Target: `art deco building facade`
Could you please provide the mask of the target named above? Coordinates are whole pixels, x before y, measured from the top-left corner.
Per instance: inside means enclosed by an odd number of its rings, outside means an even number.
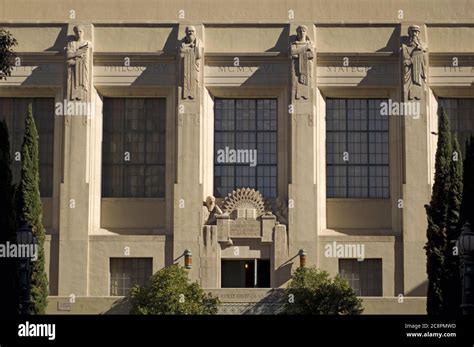
[[[170,264],[185,264],[185,253],[192,258],[189,276],[219,296],[226,305],[237,310],[271,308],[273,288],[283,288],[305,254],[306,263],[345,277],[364,301],[367,313],[424,313],[427,277],[424,247],[426,240],[425,204],[429,202],[433,180],[438,106],[444,105],[461,142],[474,128],[474,7],[472,1],[359,1],[340,0],[298,1],[165,1],[161,0],[115,1],[52,1],[0,0],[0,23],[18,39],[16,65],[10,78],[0,82],[0,116],[6,118],[12,134],[12,152],[18,151],[27,104],[32,103],[40,137],[40,162],[43,221],[47,231],[46,255],[51,297],[48,313],[113,312],[113,305],[133,284],[144,283],[149,275]],[[16,178],[20,162],[15,162]]]

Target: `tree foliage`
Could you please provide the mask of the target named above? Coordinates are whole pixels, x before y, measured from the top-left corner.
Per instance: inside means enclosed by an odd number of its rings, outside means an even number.
[[[442,107],[439,112],[438,133],[438,139],[435,163],[435,175],[430,204],[425,206],[428,220],[426,251],[427,259],[428,288],[427,297],[427,313],[431,315],[437,315],[445,313],[455,313],[459,305],[459,276],[458,257],[454,251],[455,241],[459,235],[460,212],[463,187],[462,177],[463,168],[461,155],[456,137],[451,134],[448,116]]]
[[[450,178],[450,187],[448,197],[448,209],[446,227],[446,248],[444,254],[443,278],[441,283],[442,293],[443,314],[450,314],[452,315],[461,313],[459,307],[461,303],[461,280],[459,274],[459,256],[456,247],[456,242],[460,234],[460,212],[463,189],[463,163],[460,148],[456,136],[452,135],[452,149],[453,151],[451,163]]]
[[[13,198],[14,194],[14,187],[12,183],[11,160],[8,128],[6,123],[3,119],[0,123],[0,216],[0,244],[5,245],[9,242],[14,243],[16,238],[15,227]],[[18,297],[16,289],[16,264],[15,259],[0,257],[0,273],[3,279],[0,288],[0,316],[9,317],[18,313]]]
[[[167,314],[190,315],[212,315],[217,313],[219,300],[211,295],[204,292],[197,282],[191,282],[185,269],[175,264],[164,268],[157,272],[152,276],[149,284],[143,287],[137,286],[133,287],[130,292],[131,300],[131,314],[146,315],[163,315]]]
[[[0,28],[0,80],[5,79],[11,75],[12,66],[15,55],[13,51],[13,47],[17,45],[17,42],[10,32]]]
[[[359,314],[363,313],[362,300],[356,297],[355,293],[347,281],[338,274],[333,280],[326,271],[321,271],[315,268],[300,267],[295,272],[290,283],[285,291],[285,297],[290,299],[285,302],[284,313],[287,314],[329,315],[338,315]]]
[[[31,312],[34,314],[44,314],[47,306],[48,286],[48,282],[45,270],[45,256],[44,252],[45,232],[42,222],[42,204],[40,199],[39,184],[39,164],[38,135],[32,111],[31,103],[28,108],[28,112],[25,122],[25,132],[21,152],[21,177],[15,195],[17,223],[20,225],[25,222],[29,223],[32,227],[33,233],[37,240],[37,249],[38,255],[37,260],[33,262],[32,282],[31,293]]]
[[[461,226],[468,222],[472,225],[474,225],[474,159],[474,135],[471,135],[470,139],[466,143],[465,154],[463,178],[463,192],[461,205],[460,222]]]

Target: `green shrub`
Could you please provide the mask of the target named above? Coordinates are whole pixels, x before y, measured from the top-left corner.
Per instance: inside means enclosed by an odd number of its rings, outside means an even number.
[[[13,51],[13,47],[17,45],[17,42],[10,32],[0,27],[0,80],[5,79],[10,76],[13,68],[13,59],[16,57]]]
[[[143,287],[137,286],[133,287],[130,292],[131,300],[131,314],[146,315],[174,314],[189,315],[209,315],[216,314],[218,309],[219,300],[204,292],[197,282],[190,282],[186,270],[178,265],[172,265],[159,271],[152,276],[149,284]]]
[[[285,314],[331,315],[361,314],[363,311],[362,300],[356,297],[355,293],[346,280],[338,275],[333,280],[328,273],[314,268],[308,268],[304,267],[296,270],[289,285],[285,291],[286,303],[284,309]]]

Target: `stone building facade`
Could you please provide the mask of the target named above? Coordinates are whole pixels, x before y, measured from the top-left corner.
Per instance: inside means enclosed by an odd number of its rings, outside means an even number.
[[[341,273],[363,298],[367,313],[425,313],[426,275],[425,263],[426,217],[423,205],[429,202],[433,180],[438,106],[444,103],[460,137],[474,130],[474,3],[470,1],[362,1],[357,4],[350,0],[286,1],[166,1],[162,0],[114,1],[53,1],[0,0],[0,23],[18,39],[16,65],[10,78],[0,82],[0,111],[18,135],[26,103],[32,102],[40,134],[43,221],[48,233],[46,247],[51,313],[112,312],[115,304],[133,283],[141,283],[152,273],[175,262],[184,265],[186,252],[192,259],[189,276],[221,297],[228,306],[272,303],[273,288],[283,288],[304,255],[308,266],[313,264],[333,274]]]

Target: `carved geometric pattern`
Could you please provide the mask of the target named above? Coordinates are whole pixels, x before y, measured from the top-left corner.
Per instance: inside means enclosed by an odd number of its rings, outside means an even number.
[[[239,208],[246,208],[250,209],[252,208],[256,210],[257,218],[266,213],[265,212],[265,200],[260,192],[250,188],[240,188],[228,194],[223,203],[223,212],[229,214],[238,209]]]

